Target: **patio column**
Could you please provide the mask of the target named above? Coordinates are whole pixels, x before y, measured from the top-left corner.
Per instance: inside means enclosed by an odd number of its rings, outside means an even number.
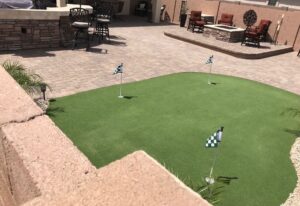
[[[57,7],[66,7],[67,6],[66,1],[67,0],[56,0]]]
[[[161,0],[152,0],[152,19],[153,23],[160,23],[160,18],[161,4],[162,6]]]

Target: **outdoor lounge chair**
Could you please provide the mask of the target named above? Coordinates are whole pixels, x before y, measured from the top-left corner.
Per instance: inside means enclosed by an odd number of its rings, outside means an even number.
[[[86,44],[87,42],[86,50],[88,50],[90,46],[89,38],[89,34],[88,31],[91,24],[90,19],[89,11],[85,9],[81,8],[71,8],[70,11],[69,18],[70,16],[71,27],[75,30],[74,34],[73,45],[72,49],[74,49],[76,47],[78,39],[78,37],[80,33],[85,34],[86,38]]]
[[[221,19],[219,21],[218,19],[218,24],[221,24],[231,26],[233,25],[233,16],[232,14],[228,14],[224,13],[221,15]]]
[[[271,21],[269,20],[261,20],[259,26],[255,27],[249,27],[245,30],[243,39],[241,44],[248,44],[248,43],[256,45],[258,47],[260,47],[260,42],[266,40],[266,38]]]
[[[203,32],[204,28],[205,22],[206,21],[202,20],[202,11],[191,11],[191,15],[190,16],[187,30],[191,29],[193,33],[196,30],[194,29],[198,29],[199,32]]]

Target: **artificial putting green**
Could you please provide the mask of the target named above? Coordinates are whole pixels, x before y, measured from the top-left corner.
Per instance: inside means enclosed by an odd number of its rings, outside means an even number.
[[[281,205],[296,186],[296,173],[289,157],[291,147],[300,129],[300,118],[294,115],[296,111],[300,111],[300,96],[269,86],[238,78],[213,75],[212,79],[217,85],[207,85],[207,74],[195,73],[181,73],[128,84],[124,85],[123,90],[128,99],[118,99],[119,86],[103,88],[60,98],[50,104],[48,114],[54,121],[91,161],[97,167],[101,167],[130,153],[137,150],[144,150],[182,179],[190,178],[194,182],[200,182],[202,178],[207,176],[213,159],[215,149],[208,149],[204,147],[206,139],[220,126],[225,126],[223,140],[219,148],[219,155],[215,168],[215,176],[238,177],[226,187],[220,197],[221,201],[219,205],[268,206]]]

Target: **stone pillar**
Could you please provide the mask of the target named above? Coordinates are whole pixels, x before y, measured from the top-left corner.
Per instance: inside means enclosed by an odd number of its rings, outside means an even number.
[[[67,0],[56,0],[57,7],[66,7],[67,6],[66,1]]]

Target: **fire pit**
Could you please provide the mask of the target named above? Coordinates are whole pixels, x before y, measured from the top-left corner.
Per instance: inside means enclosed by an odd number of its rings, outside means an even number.
[[[210,35],[216,38],[216,39],[228,42],[239,42],[242,40],[244,31],[246,29],[236,27],[219,24],[214,24],[216,25],[205,25],[204,35],[206,36],[210,36]]]

